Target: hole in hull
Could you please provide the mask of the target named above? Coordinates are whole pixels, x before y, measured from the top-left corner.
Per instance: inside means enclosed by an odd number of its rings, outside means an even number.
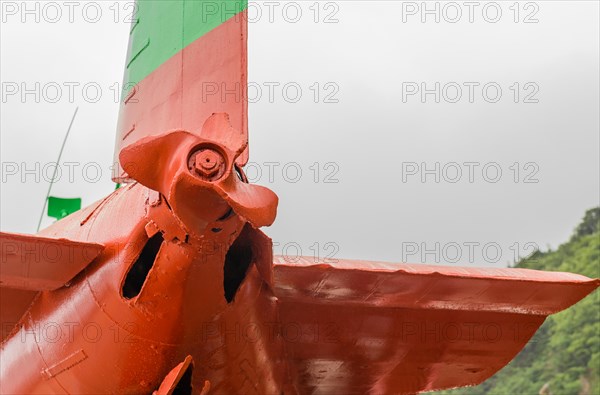
[[[225,297],[228,303],[232,302],[237,292],[245,277],[253,258],[252,250],[250,245],[241,242],[239,237],[232,245],[226,254],[224,268],[224,289]]]
[[[234,213],[232,208],[229,208],[227,212],[224,215],[217,219],[217,221],[222,221],[231,217]]]
[[[138,257],[129,270],[123,284],[122,291],[123,296],[127,299],[131,299],[135,297],[139,294],[154,263],[163,241],[162,233],[159,232],[147,240],[147,241]]]

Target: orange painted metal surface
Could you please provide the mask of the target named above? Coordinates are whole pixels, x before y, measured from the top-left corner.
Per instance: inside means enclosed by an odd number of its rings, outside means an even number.
[[[200,129],[205,120],[214,112],[227,112],[236,130],[247,136],[248,132],[247,115],[247,10],[227,20],[192,43],[162,64],[150,75],[136,83],[122,103],[118,126],[114,160],[118,164],[118,156],[123,148],[146,136],[157,135],[173,129],[183,129],[193,134],[200,135]],[[211,7],[217,7],[228,16],[237,1],[231,1],[229,6],[226,1],[221,2],[205,2]],[[238,164],[243,166],[248,161],[248,148],[237,157]],[[126,181],[128,176],[120,170],[114,180],[120,182]],[[207,15],[201,14],[195,16],[196,24],[200,24]],[[181,23],[181,21],[163,20],[168,25]],[[139,23],[146,23],[142,14]],[[182,0],[168,0],[174,4]],[[136,58],[135,62],[141,61],[142,56]],[[151,30],[161,30],[158,25]],[[193,0],[201,5],[201,1]],[[169,3],[163,1],[162,6]]]
[[[0,263],[0,286],[16,289],[37,291],[42,290],[53,290],[61,287],[70,280],[101,253],[103,246],[96,243],[76,242],[65,239],[51,238],[28,235],[0,232],[0,248],[2,256]]]
[[[215,114],[206,122],[200,137],[180,130],[141,140],[121,151],[123,167],[140,181],[121,188],[106,198],[58,222],[35,236],[35,240],[57,240],[64,245],[100,246],[98,256],[58,290],[38,289],[32,299],[20,299],[24,314],[14,323],[16,312],[1,310],[2,325],[11,327],[0,348],[0,392],[16,394],[118,394],[167,393],[178,386],[193,361],[187,393],[236,394],[272,394],[343,393],[404,394],[480,383],[510,361],[548,316],[573,304],[597,287],[600,282],[569,273],[549,273],[511,269],[473,269],[352,261],[318,264],[304,258],[294,263],[272,255],[271,240],[256,228],[274,220],[277,198],[269,189],[248,184],[234,161],[247,144],[245,136],[232,129],[225,114]]]
[[[187,356],[183,362],[178,365],[165,377],[158,390],[154,391],[152,395],[173,395],[191,393],[192,389],[191,379],[193,372],[193,360],[191,356]],[[210,382],[206,381],[204,386],[198,395],[207,395],[210,388]]]
[[[405,394],[481,383],[509,362],[523,347],[549,314],[555,313],[575,303],[598,286],[598,281],[574,274],[541,272],[522,269],[486,269],[396,264],[342,260],[329,264],[314,264],[311,257],[288,263],[284,258],[276,258],[274,292],[279,301],[280,323],[286,347],[286,357],[291,370],[292,380],[302,393],[357,394]]]
[[[235,165],[237,159],[247,148],[247,136],[232,128],[227,113],[219,113],[211,115],[204,124],[199,137],[183,130],[176,130],[160,136],[147,137],[121,150],[120,161],[123,167],[130,176],[149,188],[159,192],[169,201],[174,212],[188,227],[194,233],[203,232],[206,224],[205,220],[215,221],[227,215],[231,209],[237,214],[257,227],[271,225],[275,218],[278,199],[273,192],[261,186],[248,184],[240,168]],[[219,229],[220,224],[216,223],[208,230]]]
[[[175,13],[180,25],[199,2],[141,2],[147,12],[131,28],[142,47],[135,50],[127,65],[155,65],[125,99],[119,124],[117,150],[124,178],[135,180],[100,201],[61,220],[34,236],[0,234],[2,253],[0,269],[0,394],[275,394],[412,394],[424,391],[479,384],[506,364],[520,351],[548,315],[569,307],[598,287],[600,281],[573,274],[510,269],[482,269],[396,264],[343,260],[322,265],[303,258],[293,262],[272,255],[272,242],[259,228],[274,223],[279,198],[270,189],[249,184],[240,166],[247,160],[246,100],[220,100],[215,95],[202,104],[201,89],[205,83],[246,83],[246,20],[228,19],[206,31],[168,59],[149,57],[166,49],[153,46],[162,39],[158,26],[136,24],[154,21],[179,41],[180,26],[160,17],[166,12]],[[236,9],[237,17],[245,17],[245,5]],[[130,71],[146,75],[134,67]]]

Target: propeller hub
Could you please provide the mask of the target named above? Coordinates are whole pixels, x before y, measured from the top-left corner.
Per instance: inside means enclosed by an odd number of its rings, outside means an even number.
[[[224,173],[225,161],[222,155],[212,149],[206,148],[200,150],[191,156],[192,167],[196,174],[203,178],[205,178],[213,181],[221,177]]]
[[[201,224],[223,215],[225,206],[229,206],[236,215],[249,223],[255,228],[271,225],[275,219],[278,201],[277,195],[267,188],[247,183],[238,177],[235,163],[247,146],[247,140],[244,134],[233,129],[226,113],[215,113],[206,120],[199,136],[183,130],[175,130],[161,135],[151,136],[140,140],[124,148],[119,155],[120,162],[129,176],[149,188],[161,193],[169,202],[174,214],[190,229],[195,229]]]

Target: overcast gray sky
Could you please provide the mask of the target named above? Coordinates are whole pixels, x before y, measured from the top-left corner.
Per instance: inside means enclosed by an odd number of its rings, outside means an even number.
[[[279,219],[266,232],[276,241],[275,253],[314,255],[349,258],[479,266],[503,266],[538,246],[543,249],[565,241],[586,210],[599,204],[599,105],[599,3],[595,1],[471,2],[428,2],[425,11],[421,2],[367,1],[301,1],[293,2],[251,2],[249,32],[250,130],[251,164],[247,171],[252,181],[271,187],[280,197]],[[28,2],[28,13],[21,2],[2,1],[0,64],[2,86],[1,131],[1,230],[28,233],[35,230],[56,157],[75,106],[80,107],[59,168],[63,171],[51,194],[64,197],[83,197],[84,206],[112,192],[114,185],[109,178],[126,47],[131,2],[49,2]]]

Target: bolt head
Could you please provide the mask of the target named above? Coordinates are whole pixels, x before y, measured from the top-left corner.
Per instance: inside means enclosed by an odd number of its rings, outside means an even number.
[[[211,179],[219,175],[224,166],[224,160],[222,156],[217,152],[211,149],[203,149],[196,154],[193,161],[193,166],[196,173],[202,177]]]

